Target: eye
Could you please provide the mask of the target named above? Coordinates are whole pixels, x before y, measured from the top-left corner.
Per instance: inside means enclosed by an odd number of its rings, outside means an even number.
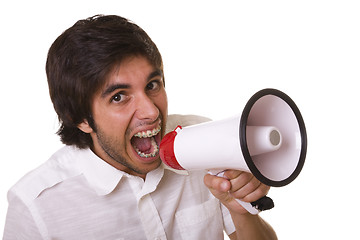
[[[146,86],[146,90],[149,91],[155,91],[159,89],[160,89],[161,85],[160,80],[156,80],[149,82]]]
[[[116,94],[112,96],[111,101],[111,102],[118,103],[122,102],[126,100],[127,96],[121,92],[120,92],[116,93]]]

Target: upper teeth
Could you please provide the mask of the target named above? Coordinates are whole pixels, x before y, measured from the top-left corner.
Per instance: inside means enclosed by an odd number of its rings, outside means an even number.
[[[137,133],[134,135],[135,137],[144,138],[152,137],[158,134],[161,130],[161,126],[157,126],[159,127],[153,129],[153,130],[142,131]]]

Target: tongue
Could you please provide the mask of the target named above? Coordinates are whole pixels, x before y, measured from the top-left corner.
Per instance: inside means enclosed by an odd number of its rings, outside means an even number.
[[[137,148],[139,150],[144,153],[148,153],[151,152],[152,145],[151,142],[151,138],[142,138],[134,137],[132,140],[132,142],[133,146]]]

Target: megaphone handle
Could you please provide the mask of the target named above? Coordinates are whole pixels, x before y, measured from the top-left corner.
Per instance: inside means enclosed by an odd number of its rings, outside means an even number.
[[[250,203],[242,201],[238,199],[234,199],[250,213],[254,215],[258,214],[261,211],[268,210],[274,207],[274,203],[272,199],[266,196],[264,196],[258,200]]]
[[[238,199],[234,199],[250,213],[254,215],[258,214],[261,211],[272,209],[274,207],[274,203],[272,199],[270,197],[264,196],[256,201],[252,202],[251,203],[242,201]],[[210,170],[209,173],[220,177],[224,177],[224,170]]]
[[[253,215],[257,215],[260,211],[253,206],[252,205],[251,203],[242,201],[238,199],[235,199],[237,202],[251,214]]]

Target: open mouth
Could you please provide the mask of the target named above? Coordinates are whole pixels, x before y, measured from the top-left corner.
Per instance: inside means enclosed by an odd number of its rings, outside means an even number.
[[[161,125],[159,125],[159,126],[153,129],[139,132],[134,135],[131,140],[131,143],[135,151],[140,157],[145,158],[149,158],[157,156],[159,153],[159,145],[161,138],[161,134],[159,134],[161,131]]]

